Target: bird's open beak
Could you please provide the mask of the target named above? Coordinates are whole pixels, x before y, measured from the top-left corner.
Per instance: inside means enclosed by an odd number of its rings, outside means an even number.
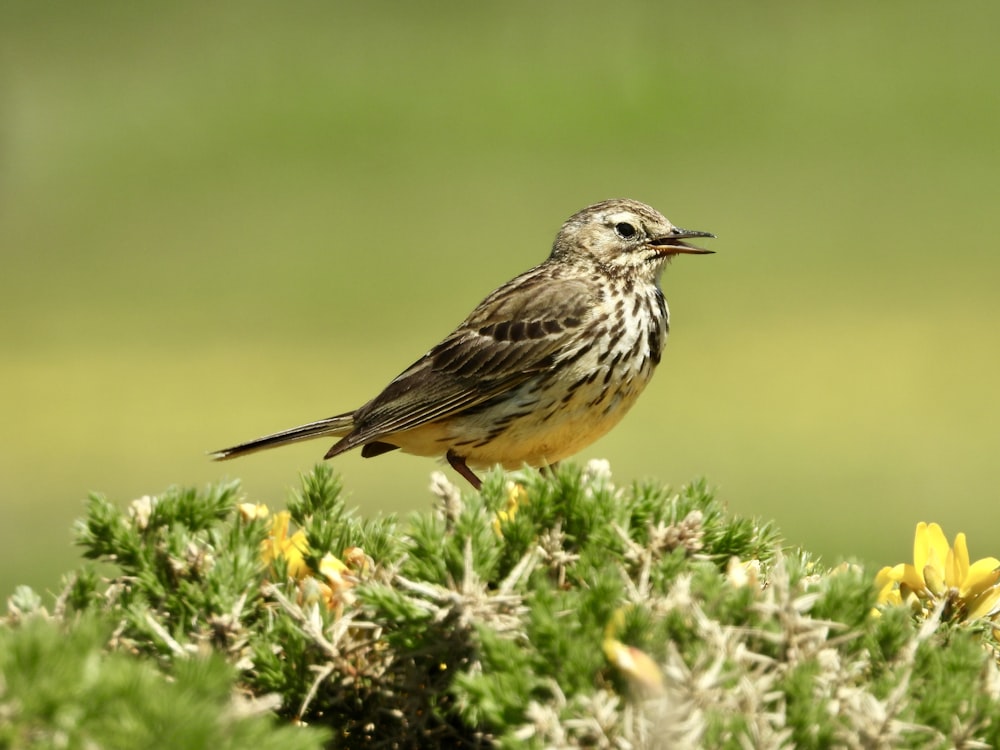
[[[713,233],[676,228],[671,233],[650,240],[650,244],[656,248],[662,255],[687,254],[711,254],[715,251],[688,244],[681,240],[698,237],[714,238]]]

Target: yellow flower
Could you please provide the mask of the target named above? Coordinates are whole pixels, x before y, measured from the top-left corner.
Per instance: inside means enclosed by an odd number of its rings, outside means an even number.
[[[617,638],[617,634],[624,628],[626,620],[625,616],[627,608],[619,608],[613,614],[605,628],[602,648],[608,661],[623,674],[634,690],[645,695],[662,693],[664,678],[661,669],[649,655],[637,648],[623,643]]]
[[[527,502],[528,496],[524,487],[513,482],[508,482],[506,487],[507,493],[507,501],[505,505],[505,509],[497,512],[492,523],[493,530],[498,537],[502,537],[502,525],[508,523],[513,520],[516,515],[520,505]]]
[[[354,596],[351,590],[355,584],[356,578],[351,574],[350,569],[345,563],[328,552],[322,559],[319,566],[319,573],[327,580],[321,585],[324,591],[324,601],[328,609],[337,613],[338,615],[342,613],[344,605],[350,605],[354,603]]]
[[[994,557],[983,558],[971,564],[965,534],[959,533],[950,547],[939,524],[919,522],[916,528],[913,552],[913,564],[901,564],[881,569],[876,577],[876,584],[879,588],[879,603],[905,603],[918,612],[925,602],[933,605],[942,600],[947,601],[946,615],[956,616],[962,620],[971,620],[987,616],[1000,601],[1000,560]]]
[[[313,605],[322,602],[328,610],[341,613],[345,605],[353,605],[355,597],[352,591],[358,580],[358,574],[366,574],[374,564],[361,547],[352,546],[344,549],[343,560],[329,553],[321,558],[315,571],[305,562],[310,550],[305,533],[301,529],[289,536],[290,514],[287,510],[273,515],[269,536],[261,543],[261,558],[265,565],[271,566],[273,573],[273,563],[279,559],[283,560],[288,576],[297,581],[298,599],[300,606]],[[240,508],[246,518],[263,517],[255,507]]]
[[[344,581],[344,575],[349,569],[347,565],[335,556],[327,552],[320,561],[319,569],[319,573],[325,577],[330,584],[340,586],[342,581]]]
[[[601,644],[607,660],[618,669],[626,678],[631,686],[639,692],[645,694],[657,694],[663,692],[664,682],[663,674],[656,662],[647,654],[639,649],[625,644],[613,638],[605,638]]]
[[[902,598],[897,585],[898,581],[894,576],[894,568],[886,566],[879,570],[875,579],[875,584],[879,591],[877,600],[879,604],[902,605]]]
[[[280,558],[285,560],[286,568],[289,577],[300,579],[309,574],[309,569],[304,559],[309,550],[305,534],[302,530],[298,530],[289,538],[288,533],[290,515],[288,511],[283,511],[274,515],[269,536],[261,544],[261,559],[266,564],[270,564]]]

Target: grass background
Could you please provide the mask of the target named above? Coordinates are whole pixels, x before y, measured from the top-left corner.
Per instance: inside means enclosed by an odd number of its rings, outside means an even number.
[[[321,457],[326,444],[312,443],[223,465],[207,462],[205,451],[359,405],[454,326],[489,290],[543,258],[561,221],[584,204],[625,195],[652,203],[681,226],[714,231],[716,256],[679,259],[664,276],[673,325],[663,366],[637,408],[613,433],[580,455],[608,457],[619,480],[653,477],[676,484],[704,474],[736,512],[776,518],[788,540],[833,557],[856,556],[882,564],[905,560],[918,519],[969,532],[973,557],[1000,553],[1000,508],[996,490],[1000,300],[996,231],[1000,119],[1000,7],[993,3],[622,2],[366,3],[177,2],[163,8],[126,2],[46,3],[9,0],[0,8],[0,390],[4,412],[0,421],[0,596],[20,581],[50,589],[75,558],[68,531],[88,490],[101,490],[121,503],[172,483],[199,484],[237,474],[253,498],[280,504],[296,475]],[[352,454],[336,460],[356,503],[370,513],[426,507],[430,461],[396,454],[367,462]]]

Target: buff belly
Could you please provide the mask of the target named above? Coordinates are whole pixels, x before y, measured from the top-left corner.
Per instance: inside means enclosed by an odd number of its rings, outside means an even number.
[[[558,399],[545,398],[544,393],[549,390],[534,383],[526,384],[499,403],[391,436],[387,440],[405,452],[421,456],[442,457],[449,452],[464,458],[471,468],[485,468],[500,465],[507,469],[517,469],[526,465],[538,467],[555,463],[573,455],[603,436],[619,422],[636,401],[652,374],[652,366],[647,362],[645,366],[605,385],[602,378],[577,389],[565,401],[561,390]]]

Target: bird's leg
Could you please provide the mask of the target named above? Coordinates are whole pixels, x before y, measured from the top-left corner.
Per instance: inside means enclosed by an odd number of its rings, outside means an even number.
[[[472,470],[468,467],[464,458],[449,450],[446,455],[447,460],[452,467],[454,469],[474,487],[477,491],[481,489],[482,483]]]
[[[540,468],[540,472],[548,479],[554,479],[556,476],[559,464],[559,461],[547,464]]]

